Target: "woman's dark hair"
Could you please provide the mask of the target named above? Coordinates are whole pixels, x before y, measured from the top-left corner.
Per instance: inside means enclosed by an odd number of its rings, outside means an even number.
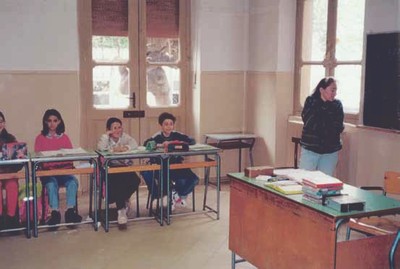
[[[336,82],[335,78],[331,77],[327,77],[320,80],[320,81],[315,88],[313,93],[312,96],[312,97],[317,98],[321,98],[320,88],[326,89],[327,87],[331,85],[331,84]]]
[[[65,132],[65,125],[60,113],[55,109],[48,109],[44,114],[42,121],[43,127],[42,132],[41,130],[42,135],[46,136],[49,132],[49,128],[47,122],[50,116],[54,116],[58,118],[60,121],[56,129],[56,133],[59,135]]]
[[[169,119],[173,121],[174,124],[176,120],[176,117],[170,113],[165,112],[161,114],[160,113],[158,120],[158,122],[161,126],[163,122],[167,119]]]
[[[0,133],[0,140],[6,141],[7,139],[8,141],[9,135],[9,134],[6,129],[5,127]],[[4,122],[5,120],[5,119],[4,115],[0,110],[0,119],[1,117]]]
[[[119,118],[113,117],[112,117],[108,119],[106,123],[106,129],[109,130],[111,129],[111,125],[116,122],[120,123],[122,126],[122,122]]]

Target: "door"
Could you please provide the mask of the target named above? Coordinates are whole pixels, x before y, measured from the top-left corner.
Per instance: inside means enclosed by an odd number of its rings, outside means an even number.
[[[177,117],[177,129],[186,133],[185,117],[187,94],[189,86],[189,68],[187,23],[188,17],[188,1],[182,0],[94,0],[90,1],[78,1],[80,48],[80,80],[82,92],[82,108],[81,137],[82,145],[89,148],[96,148],[97,139],[105,131],[106,120],[110,117],[119,117],[123,122],[124,130],[136,139],[139,144],[159,130],[158,115],[163,112],[170,112]]]

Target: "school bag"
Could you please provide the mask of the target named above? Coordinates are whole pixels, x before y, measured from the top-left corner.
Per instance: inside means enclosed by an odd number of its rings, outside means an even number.
[[[48,220],[50,213],[50,209],[48,203],[47,191],[42,192],[43,188],[41,183],[36,183],[37,189],[37,219],[39,225],[44,217],[44,223]],[[26,223],[26,198],[25,199],[26,191],[26,184],[20,184],[19,189],[19,216],[21,225]],[[33,224],[33,198],[30,201],[30,220]],[[30,183],[30,191],[32,191],[32,186]]]

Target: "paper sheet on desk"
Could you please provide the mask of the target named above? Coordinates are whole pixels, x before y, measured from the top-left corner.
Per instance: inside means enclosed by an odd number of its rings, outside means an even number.
[[[51,151],[42,151],[39,153],[43,156],[47,157],[61,155],[81,154],[83,154],[87,153],[85,150],[79,147],[80,148],[64,149],[57,150]]]
[[[191,145],[190,144],[189,149],[194,151],[209,150],[215,148],[211,146],[206,144],[194,144],[196,145]]]
[[[109,151],[112,153],[118,155],[118,154],[122,155],[130,153],[144,153],[148,152],[144,146],[139,146],[138,148],[126,151],[121,152],[117,152]]]
[[[259,175],[256,177],[256,181],[257,180],[268,182],[268,180],[272,178],[271,176],[265,175]]]

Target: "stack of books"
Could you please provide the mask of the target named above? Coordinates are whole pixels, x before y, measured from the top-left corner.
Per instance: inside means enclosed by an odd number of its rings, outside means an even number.
[[[307,176],[302,179],[303,198],[310,201],[320,204],[325,204],[325,197],[337,196],[341,195],[341,191],[343,188],[343,182],[338,179],[318,171],[313,171],[313,173],[309,173]]]

